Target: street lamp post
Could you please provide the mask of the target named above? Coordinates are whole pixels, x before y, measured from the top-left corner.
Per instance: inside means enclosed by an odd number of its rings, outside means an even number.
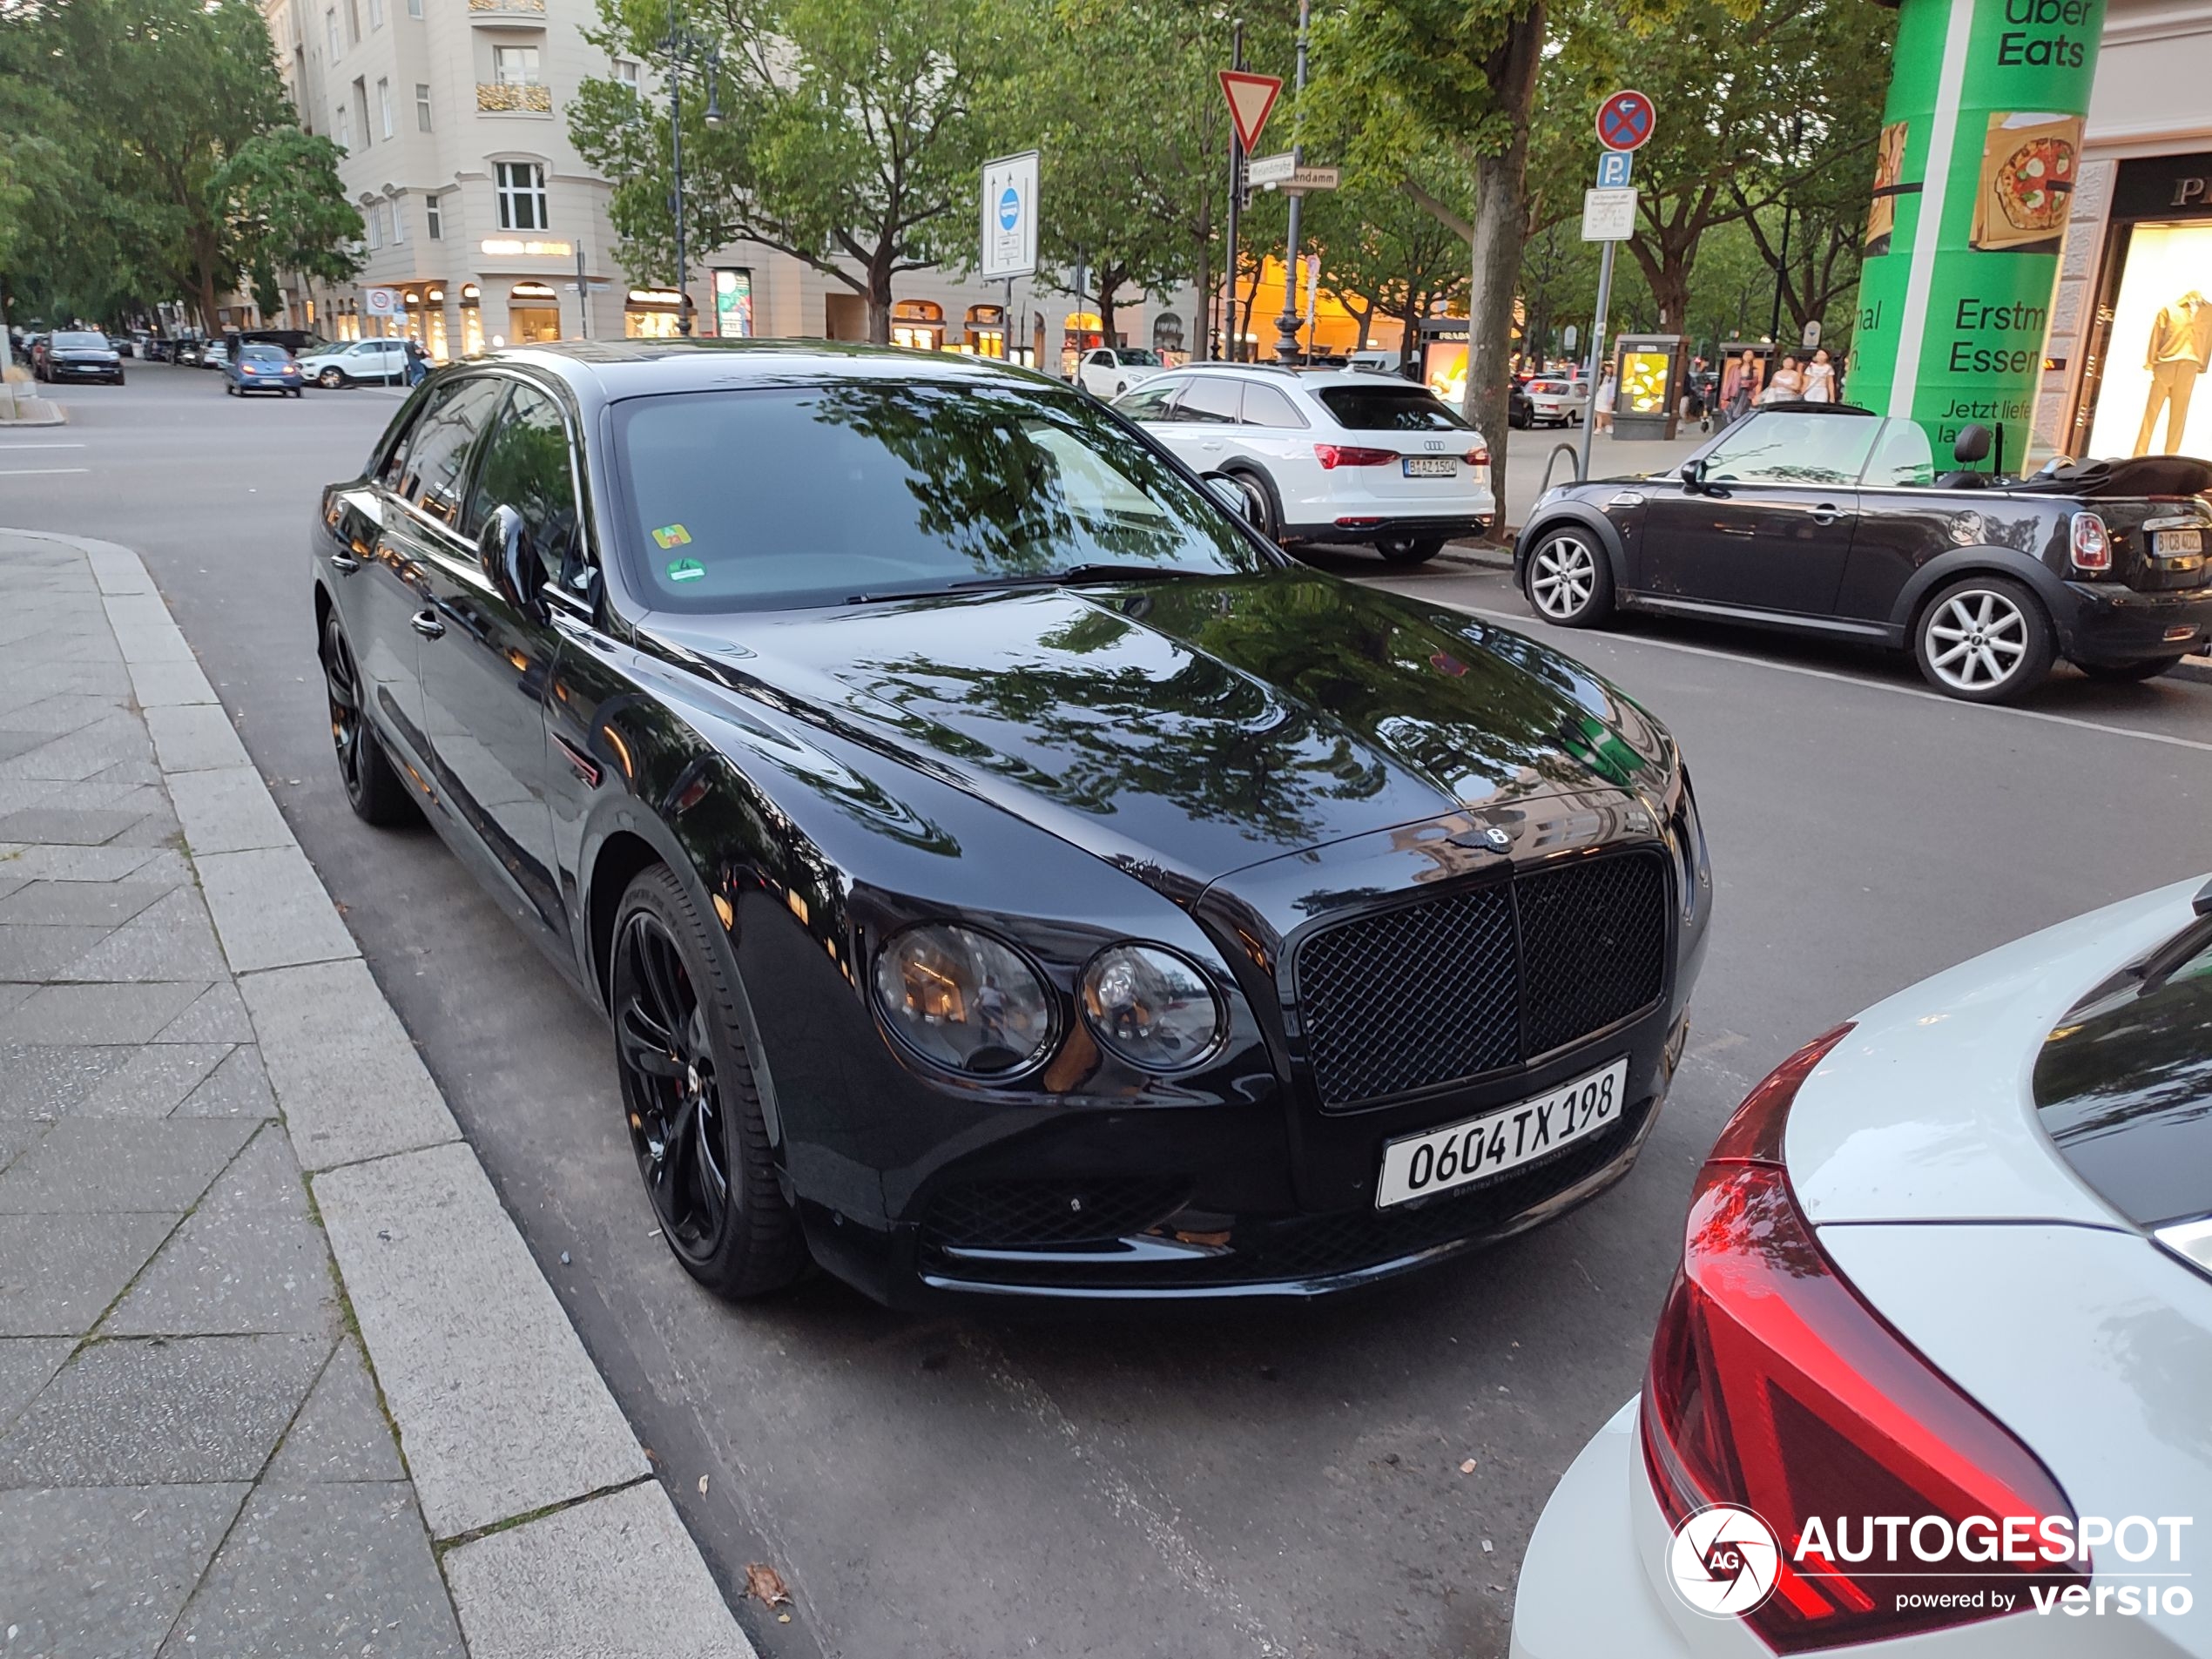
[[[667,62],[671,105],[672,190],[670,202],[674,223],[677,291],[679,296],[678,327],[680,334],[688,338],[693,332],[690,295],[684,199],[680,77],[684,66],[694,65],[705,72],[708,91],[708,106],[704,118],[708,126],[718,126],[721,121],[717,78],[722,61],[718,46],[676,23],[660,44]]]
[[[1277,320],[1278,334],[1274,353],[1282,364],[1294,363],[1299,355],[1298,289],[1303,192],[1293,189],[1288,199],[1284,307]],[[1306,86],[1310,0],[1299,0],[1294,89],[1301,96]],[[1302,147],[1294,138],[1291,153],[1293,169],[1302,164]]]

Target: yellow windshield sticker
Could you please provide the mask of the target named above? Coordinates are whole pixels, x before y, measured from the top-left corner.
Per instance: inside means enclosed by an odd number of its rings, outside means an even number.
[[[651,533],[654,540],[661,549],[666,550],[691,543],[692,537],[687,529],[680,523],[654,529]]]

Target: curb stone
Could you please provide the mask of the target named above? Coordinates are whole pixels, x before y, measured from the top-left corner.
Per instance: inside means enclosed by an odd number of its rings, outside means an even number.
[[[477,1659],[568,1651],[613,1659],[746,1659],[754,1655],[630,1426],[509,1217],[256,771],[233,756],[227,719],[136,552],[111,543],[44,533],[7,532],[80,551],[90,563],[141,708],[178,711],[150,720],[165,787],[194,803],[179,821],[202,826],[225,852],[188,850],[256,1033],[280,1113],[291,1130],[374,1374],[408,1462],[466,1641]],[[272,873],[283,886],[281,918],[268,905]]]

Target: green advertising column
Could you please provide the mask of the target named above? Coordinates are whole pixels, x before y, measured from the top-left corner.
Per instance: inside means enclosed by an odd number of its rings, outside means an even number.
[[[1922,423],[1946,467],[1959,427],[1977,421],[2001,433],[2000,469],[2018,469],[2029,440],[2058,260],[2080,158],[2081,134],[2102,28],[2103,0],[1900,0],[1892,76],[1882,130],[1846,392],[1851,402]]]

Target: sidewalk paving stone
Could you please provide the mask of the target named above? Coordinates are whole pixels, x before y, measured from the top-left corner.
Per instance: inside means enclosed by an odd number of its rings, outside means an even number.
[[[392,1433],[357,1340],[348,1334],[341,1341],[268,1466],[264,1485],[293,1487],[345,1481],[389,1482],[406,1478]]]
[[[253,1133],[254,1124],[233,1118],[196,1117],[150,1122],[71,1116],[55,1125],[33,1150],[0,1176],[0,1216],[39,1214],[66,1215],[160,1211],[181,1213],[192,1207]]]
[[[212,981],[226,973],[225,961],[204,901],[196,889],[187,887],[169,892],[73,961],[57,977],[74,981]]]
[[[0,1020],[0,1043],[111,1045],[145,1043],[207,988],[206,981],[42,986]]]
[[[154,1043],[136,1050],[121,1069],[105,1079],[71,1109],[76,1116],[157,1118],[170,1116],[231,1055],[236,1045],[215,1044]],[[268,1109],[256,1116],[274,1116],[273,1101]]]
[[[57,1372],[76,1345],[72,1338],[62,1337],[40,1339],[0,1339],[0,1433]]]
[[[111,1075],[130,1064],[136,1051],[126,1046],[24,1044],[0,1042],[0,1122],[13,1118],[55,1119],[64,1115]],[[32,994],[37,987],[0,987],[0,990],[19,989]]]
[[[359,956],[359,949],[305,855],[295,846],[277,848],[201,855],[195,853],[194,861],[231,968],[238,974]]]
[[[155,1653],[238,1514],[251,1487],[237,1483],[151,1488],[95,1488],[0,1492],[0,1560],[10,1567],[9,1599],[0,1609],[0,1634],[14,1626],[12,1650],[63,1659],[101,1659]]]
[[[154,1042],[251,1042],[255,1034],[236,987],[226,978],[209,986],[200,996],[156,1035]]]
[[[246,766],[250,764],[236,731],[219,703],[154,707],[142,711],[163,771],[169,774]]]
[[[0,1215],[0,1337],[59,1336],[74,1339],[90,1329],[177,1226],[178,1213],[102,1213],[73,1217],[42,1214]]]
[[[260,775],[247,765],[178,774],[170,784],[173,802],[186,843],[195,855],[288,846],[294,841]]]
[[[240,1043],[176,1108],[172,1116],[223,1116],[260,1118],[273,1116],[277,1107],[256,1046]]]

